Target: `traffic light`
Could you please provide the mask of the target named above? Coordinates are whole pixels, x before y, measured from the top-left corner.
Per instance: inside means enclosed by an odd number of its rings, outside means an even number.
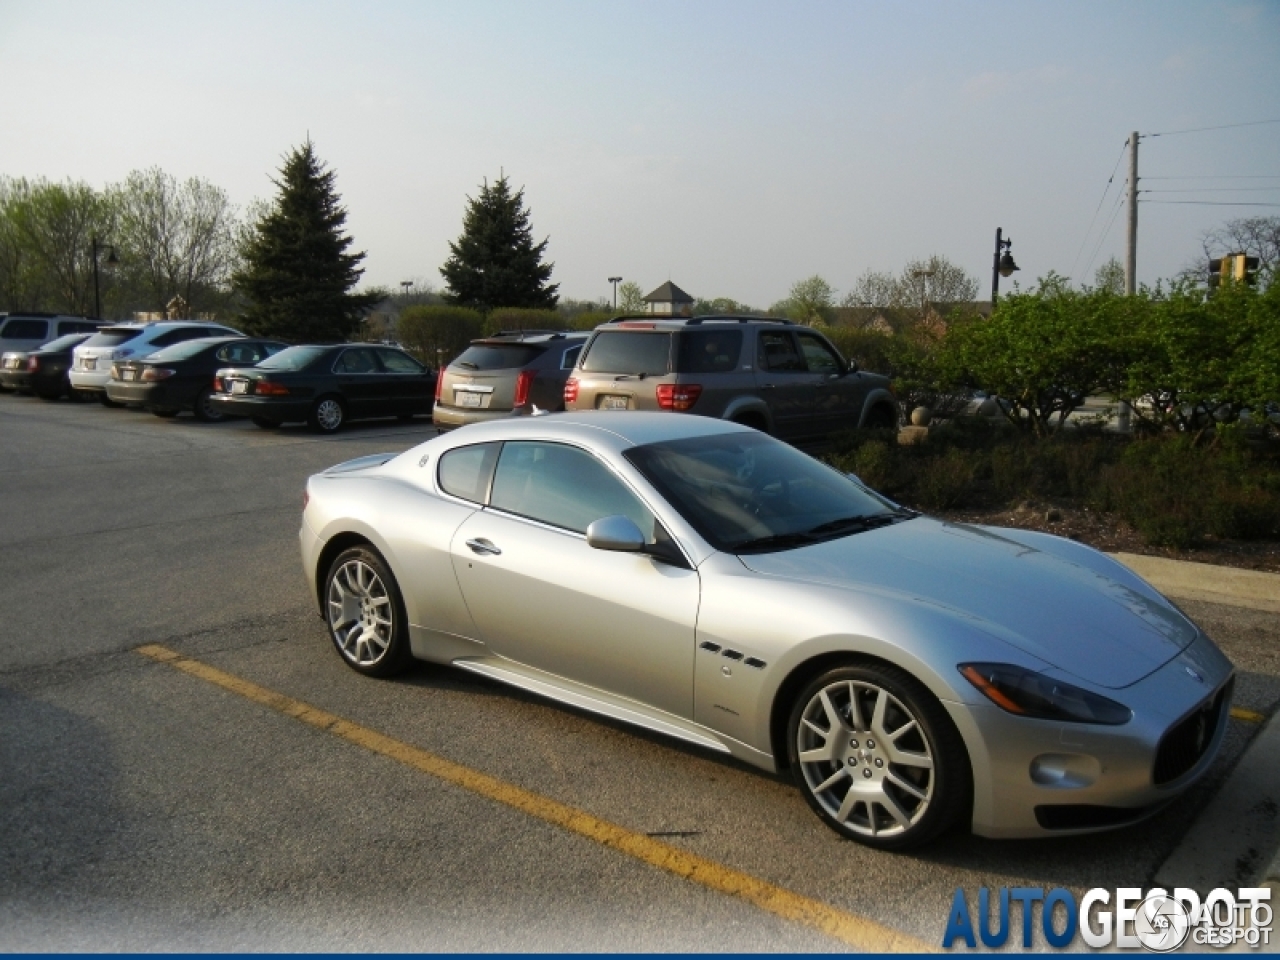
[[[1220,259],[1210,259],[1208,284],[1211,290],[1217,287],[1225,280],[1253,284],[1259,264],[1259,258],[1241,252],[1225,255]]]

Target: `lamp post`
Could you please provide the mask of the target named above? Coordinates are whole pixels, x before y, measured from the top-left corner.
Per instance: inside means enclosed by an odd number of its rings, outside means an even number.
[[[915,278],[920,278],[921,282],[921,324],[925,322],[927,314],[928,295],[927,290],[927,278],[934,276],[935,270],[914,270],[911,275]]]
[[[618,284],[624,279],[619,276],[617,277],[609,277],[608,280],[613,286],[613,307],[615,314],[617,310],[617,290]]]
[[[410,290],[413,285],[413,281],[402,281],[398,284],[403,288],[403,296],[407,299],[410,293]]]
[[[992,289],[992,302],[993,310],[998,296],[998,283],[1001,276],[1008,278],[1014,272],[1020,269],[1016,264],[1009,251],[1011,247],[1011,239],[1002,239],[1002,228],[997,228],[995,240],[995,248],[993,260]]]
[[[119,262],[114,245],[100,243],[96,235],[92,235],[91,242],[93,269],[95,306],[94,318],[101,319],[99,262],[100,250],[105,249],[109,251],[106,263],[107,268],[114,268]]]

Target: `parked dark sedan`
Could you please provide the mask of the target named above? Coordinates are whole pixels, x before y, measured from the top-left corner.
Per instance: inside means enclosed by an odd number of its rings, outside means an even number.
[[[6,389],[31,392],[43,399],[52,401],[64,396],[76,398],[76,393],[69,383],[68,372],[72,362],[72,350],[93,335],[90,331],[65,335],[30,351],[5,353],[5,366],[0,371],[0,384]]]
[[[250,417],[259,427],[273,428],[288,422],[307,422],[315,431],[333,433],[349,420],[396,416],[407,419],[417,414],[431,415],[437,376],[433,371],[397,348],[373,344],[340,344],[325,346],[295,346],[287,349],[253,367],[233,367],[218,371],[213,402],[227,414]]]
[[[287,344],[275,341],[237,337],[215,337],[183,341],[141,358],[115,361],[111,369],[111,378],[106,385],[106,393],[109,399],[117,403],[142,406],[158,416],[171,417],[188,409],[201,421],[214,422],[224,419],[227,414],[213,401],[215,376],[219,369],[230,365],[251,366],[286,349]]]

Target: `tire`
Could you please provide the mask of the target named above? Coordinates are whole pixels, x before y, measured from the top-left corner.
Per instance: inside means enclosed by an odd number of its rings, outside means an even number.
[[[338,653],[351,668],[367,676],[388,677],[402,670],[410,660],[407,617],[398,585],[382,557],[372,547],[361,545],[344,551],[333,561],[325,578],[324,591],[325,617],[331,639]]]
[[[214,392],[212,387],[206,387],[198,395],[193,406],[193,413],[198,420],[208,423],[220,422],[226,419],[226,415],[213,401]]]
[[[99,394],[98,399],[102,406],[109,408],[120,408],[125,405],[111,399],[104,390]]]
[[[59,394],[47,392],[37,393],[36,396],[40,399],[47,402],[57,402],[62,396]]]
[[[169,408],[153,408],[149,411],[155,416],[168,419],[178,417],[180,410]]]
[[[308,424],[314,431],[326,434],[331,434],[337,432],[345,422],[347,414],[346,407],[342,400],[337,396],[329,395],[318,399],[313,406],[308,419]]]
[[[906,672],[884,663],[852,663],[825,672],[807,685],[796,700],[787,728],[788,757],[793,775],[807,802],[827,825],[842,836],[879,849],[903,850],[924,844],[952,826],[969,811],[972,793],[970,765],[964,744],[942,707],[926,688]]]
[[[251,418],[251,422],[258,427],[262,429],[276,429],[281,425],[263,417],[256,416]]]
[[[863,429],[887,430],[896,429],[898,425],[897,413],[885,406],[880,405],[873,408],[867,415],[863,425]]]

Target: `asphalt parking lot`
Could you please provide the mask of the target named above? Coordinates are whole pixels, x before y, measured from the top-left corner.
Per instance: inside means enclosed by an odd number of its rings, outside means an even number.
[[[1146,887],[1258,729],[1233,719],[1224,750],[1208,778],[1160,815],[1136,828],[1084,838],[995,842],[957,834],[919,854],[887,855],[841,840],[822,826],[790,783],[736,763],[453,671],[420,665],[393,682],[360,678],[334,655],[304,585],[295,540],[306,476],[353,456],[407,449],[436,433],[427,421],[365,423],[323,439],[297,427],[268,432],[244,422],[217,424],[0,394],[0,604],[4,625],[0,659],[0,950],[841,950],[849,947],[800,912],[771,911],[701,879],[685,879],[585,832],[566,830],[500,799],[486,797],[290,714],[136,652],[153,644],[431,755],[692,855],[731,877],[753,877],[772,891],[938,946],[957,886],[973,900],[979,887]],[[1280,701],[1280,615],[1187,601],[1182,604],[1226,651],[1239,670],[1236,705],[1269,715]]]

